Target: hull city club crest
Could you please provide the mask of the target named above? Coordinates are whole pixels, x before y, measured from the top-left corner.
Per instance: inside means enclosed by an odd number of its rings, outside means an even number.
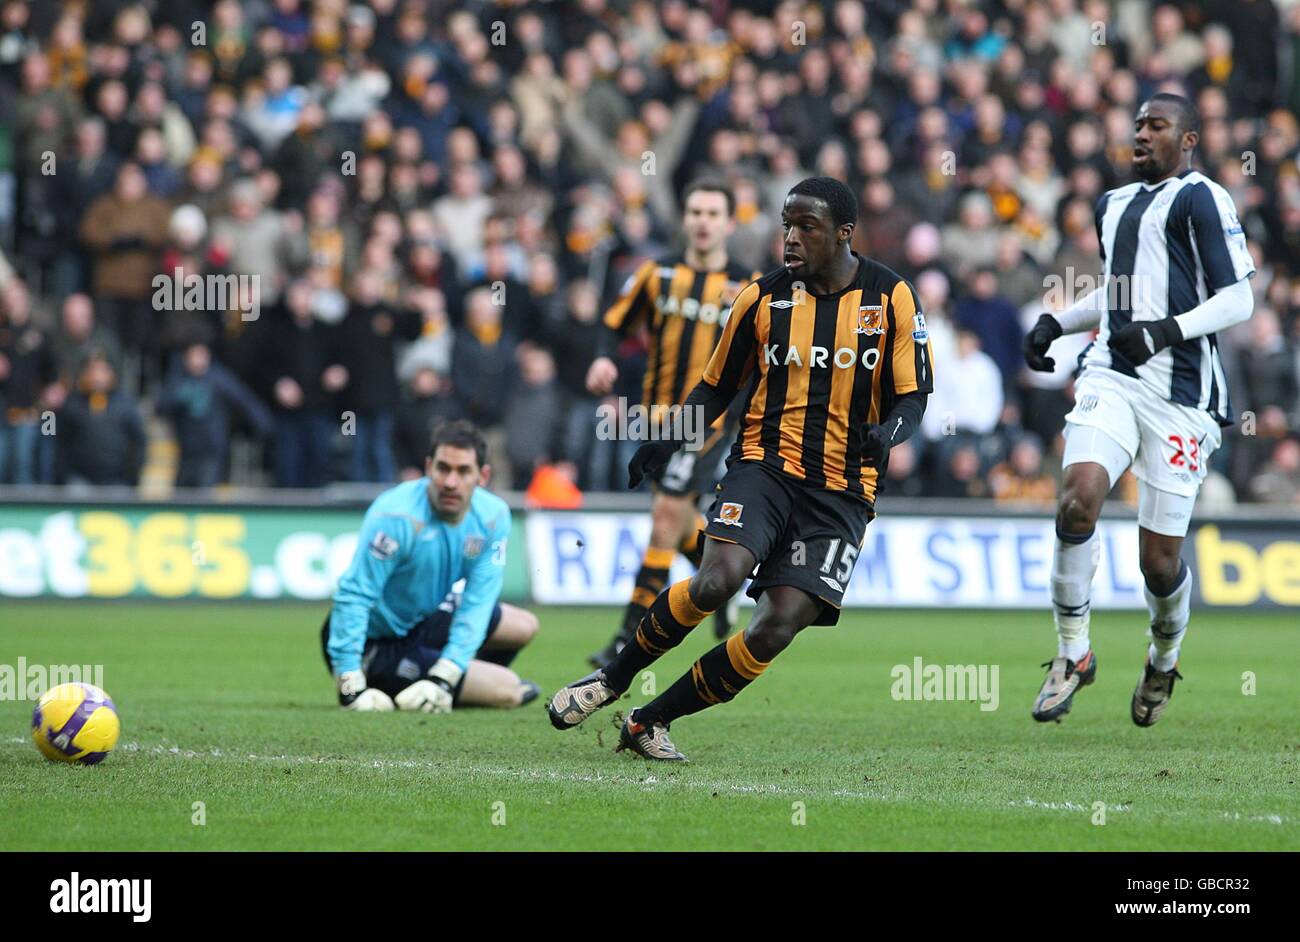
[[[858,308],[858,322],[854,333],[871,336],[880,334],[884,332],[884,320],[883,305],[863,305]]]

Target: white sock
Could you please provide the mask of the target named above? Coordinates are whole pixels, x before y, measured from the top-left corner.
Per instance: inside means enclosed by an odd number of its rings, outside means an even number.
[[[1058,529],[1053,557],[1051,577],[1051,591],[1055,622],[1058,635],[1058,654],[1077,662],[1083,658],[1089,650],[1090,592],[1100,555],[1100,542],[1094,529],[1081,543],[1063,540]]]
[[[1148,653],[1155,670],[1164,671],[1172,670],[1178,659],[1181,641],[1185,634],[1189,623],[1192,579],[1190,568],[1183,561],[1181,578],[1176,588],[1168,596],[1157,596],[1144,585],[1144,592],[1151,618],[1148,636],[1152,638]]]

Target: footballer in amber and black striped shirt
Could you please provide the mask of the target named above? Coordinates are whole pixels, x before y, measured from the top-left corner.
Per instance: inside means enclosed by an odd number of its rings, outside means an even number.
[[[668,725],[681,717],[727,701],[753,682],[806,625],[834,625],[873,509],[889,450],[917,431],[932,384],[934,368],[925,319],[910,285],[889,269],[850,250],[857,217],[857,202],[848,186],[829,177],[804,179],[790,191],[783,208],[784,266],[747,286],[737,297],[718,347],[684,405],[702,410],[702,423],[711,422],[742,389],[745,405],[741,427],[710,512],[702,564],[694,577],[671,585],[652,603],[630,644],[605,668],[558,691],[548,709],[553,726],[570,728],[622,694],[640,672],[674,646],[754,574],[748,591],[758,602],[750,625],[697,660],[691,669],[652,702],[631,712],[621,727],[620,746],[652,760],[684,760],[668,736]],[[642,444],[629,466],[631,484],[666,464],[681,441]]]
[[[681,254],[660,260],[646,260],[629,278],[619,297],[606,313],[603,324],[624,337],[644,324],[649,334],[648,360],[643,382],[643,403],[646,407],[680,405],[699,380],[713,353],[734,298],[757,274],[732,261],[719,270],[699,270]]]
[[[682,226],[686,241],[684,252],[665,258],[647,260],[631,275],[605,316],[600,350],[588,373],[588,390],[598,395],[608,394],[618,370],[609,354],[618,339],[644,327],[649,339],[649,355],[643,382],[643,405],[650,411],[680,405],[699,381],[715,349],[734,298],[758,274],[729,260],[726,238],[734,229],[734,195],[723,181],[704,179],[694,182],[685,192]],[[645,612],[667,583],[672,562],[679,551],[698,567],[702,554],[702,531],[706,524],[697,509],[698,495],[712,491],[719,477],[723,457],[736,429],[724,412],[709,427],[698,426],[704,437],[699,447],[679,451],[652,477],[653,492],[651,537],[618,630],[606,646],[588,658],[594,667],[604,667],[633,637]],[[715,634],[721,639],[731,633],[727,605],[714,617]]]
[[[901,395],[933,390],[933,368],[924,316],[909,284],[887,267],[853,253],[858,269],[847,287],[825,295],[813,294],[794,270],[780,268],[746,287],[737,299],[722,339],[702,377],[722,393],[746,388],[741,432],[732,448],[730,461],[756,461],[812,487],[848,492],[873,504],[881,469],[863,460],[863,436],[870,425],[880,425]]]

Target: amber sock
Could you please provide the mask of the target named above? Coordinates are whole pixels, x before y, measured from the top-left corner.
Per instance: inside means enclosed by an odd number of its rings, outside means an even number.
[[[672,585],[654,600],[640,624],[633,638],[604,670],[607,683],[621,694],[629,687],[637,674],[683,640],[690,632],[711,613],[700,609],[692,600],[688,592],[689,580],[682,580]]]
[[[631,599],[625,609],[623,619],[616,637],[626,643],[632,639],[645,613],[666,585],[671,565],[676,554],[675,550],[650,547],[645,552],[642,565],[637,574]]]
[[[635,710],[636,721],[642,723],[670,723],[677,718],[695,713],[713,705],[730,701],[764,671],[770,663],[757,660],[746,645],[743,632],[739,632],[706,653],[664,693],[645,706]]]

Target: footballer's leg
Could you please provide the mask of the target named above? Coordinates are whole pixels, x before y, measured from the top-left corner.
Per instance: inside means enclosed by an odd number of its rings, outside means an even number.
[[[1150,615],[1149,635],[1151,639],[1145,663],[1131,702],[1131,717],[1138,726],[1148,727],[1158,721],[1168,704],[1176,680],[1182,678],[1177,669],[1180,647],[1187,630],[1190,614],[1192,575],[1190,568],[1181,558],[1181,548],[1196,496],[1169,494],[1139,479],[1139,550],[1145,597]]]
[[[650,543],[645,552],[642,564],[636,576],[632,597],[625,609],[619,629],[605,648],[589,656],[588,661],[597,668],[604,668],[632,638],[645,613],[665,586],[685,528],[696,517],[692,497],[668,493],[656,486],[651,509],[652,521]]]
[[[689,524],[677,550],[698,570],[702,564],[705,539],[704,532],[708,520],[701,514],[697,513]],[[713,630],[716,639],[723,639],[730,635],[738,617],[740,594],[738,590],[726,604],[713,613]]]
[[[708,540],[702,565],[692,578],[675,583],[658,596],[647,611],[630,642],[624,646],[607,666],[563,688],[552,698],[548,710],[552,724],[559,730],[577,726],[598,709],[618,699],[628,688],[637,674],[681,642],[698,625],[738,590],[755,565],[755,557],[749,550],[737,544]]]
[[[475,658],[470,663],[457,694],[456,702],[458,706],[473,706],[511,708],[526,704],[537,698],[540,690],[535,683],[523,680],[508,667]]]
[[[1210,457],[1223,441],[1217,421],[1206,412],[1152,395],[1145,387],[1138,387],[1136,394],[1141,402],[1142,439],[1134,469],[1139,485],[1138,517],[1140,566],[1144,580],[1144,593],[1150,616],[1148,633],[1151,638],[1142,672],[1132,698],[1130,716],[1137,725],[1147,727],[1156,724],[1167,707],[1176,680],[1182,679],[1177,669],[1180,647],[1188,626],[1193,578],[1190,569],[1181,558],[1181,550]]]
[[[498,607],[499,613],[493,620],[494,627],[490,627],[489,634],[475,655],[476,659],[508,668],[518,654],[536,635],[539,629],[539,621],[536,615],[525,609],[501,602]]]
[[[701,568],[689,579],[672,584],[654,600],[633,636],[609,665],[559,690],[550,702],[548,711],[552,724],[558,729],[573,728],[601,707],[618,699],[628,689],[637,674],[679,643],[710,614],[722,606],[738,591],[759,560],[767,557],[786,528],[795,501],[792,492],[776,474],[753,462],[736,462],[723,478],[712,508]]]
[[[722,457],[728,449],[727,443],[734,440],[737,430],[734,424],[727,423],[724,427],[713,431],[698,454],[689,488],[693,509],[701,493],[716,492]],[[698,571],[702,563],[705,531],[708,525],[708,518],[694,511],[686,522],[678,549]],[[712,617],[714,638],[723,639],[730,635],[738,618],[740,593],[738,592],[724,605],[719,607]]]
[[[649,759],[680,760],[684,758],[667,737],[669,726],[676,719],[731,700],[766,669],[769,663],[792,642],[796,634],[810,624],[833,626],[838,622],[842,603],[866,529],[874,514],[870,505],[856,496],[790,485],[796,504],[779,536],[762,559],[748,592],[760,600],[749,626],[706,653],[664,693],[649,704],[630,713],[621,731],[620,746]]]
[[[1053,610],[1058,639],[1058,655],[1047,663],[1048,674],[1035,701],[1032,716],[1039,721],[1058,720],[1070,711],[1075,690],[1094,681],[1097,657],[1091,651],[1089,633],[1091,586],[1099,560],[1100,542],[1096,534],[1096,521],[1111,485],[1107,469],[1099,463],[1083,462],[1067,466],[1056,519],[1056,535],[1051,576]]]
[[[1108,383],[1095,381],[1088,385],[1081,384],[1079,401],[1067,427],[1063,488],[1056,515],[1056,532],[1051,571],[1051,592],[1058,645],[1057,655],[1045,664],[1049,671],[1033,704],[1032,715],[1038,721],[1059,720],[1071,710],[1074,693],[1094,680],[1097,666],[1089,636],[1091,587],[1100,557],[1100,543],[1095,527],[1107,494],[1132,462],[1136,444],[1130,450],[1122,441],[1137,442],[1137,421],[1127,400]]]
[[[683,761],[687,758],[674,746],[667,733],[671,723],[679,718],[731,700],[763,673],[773,659],[791,643],[797,633],[815,620],[822,611],[823,602],[802,590],[791,586],[777,585],[766,589],[761,595],[752,620],[745,631],[736,633],[706,653],[662,694],[645,706],[633,710],[624,722],[620,735],[619,751],[626,749],[650,760]]]

